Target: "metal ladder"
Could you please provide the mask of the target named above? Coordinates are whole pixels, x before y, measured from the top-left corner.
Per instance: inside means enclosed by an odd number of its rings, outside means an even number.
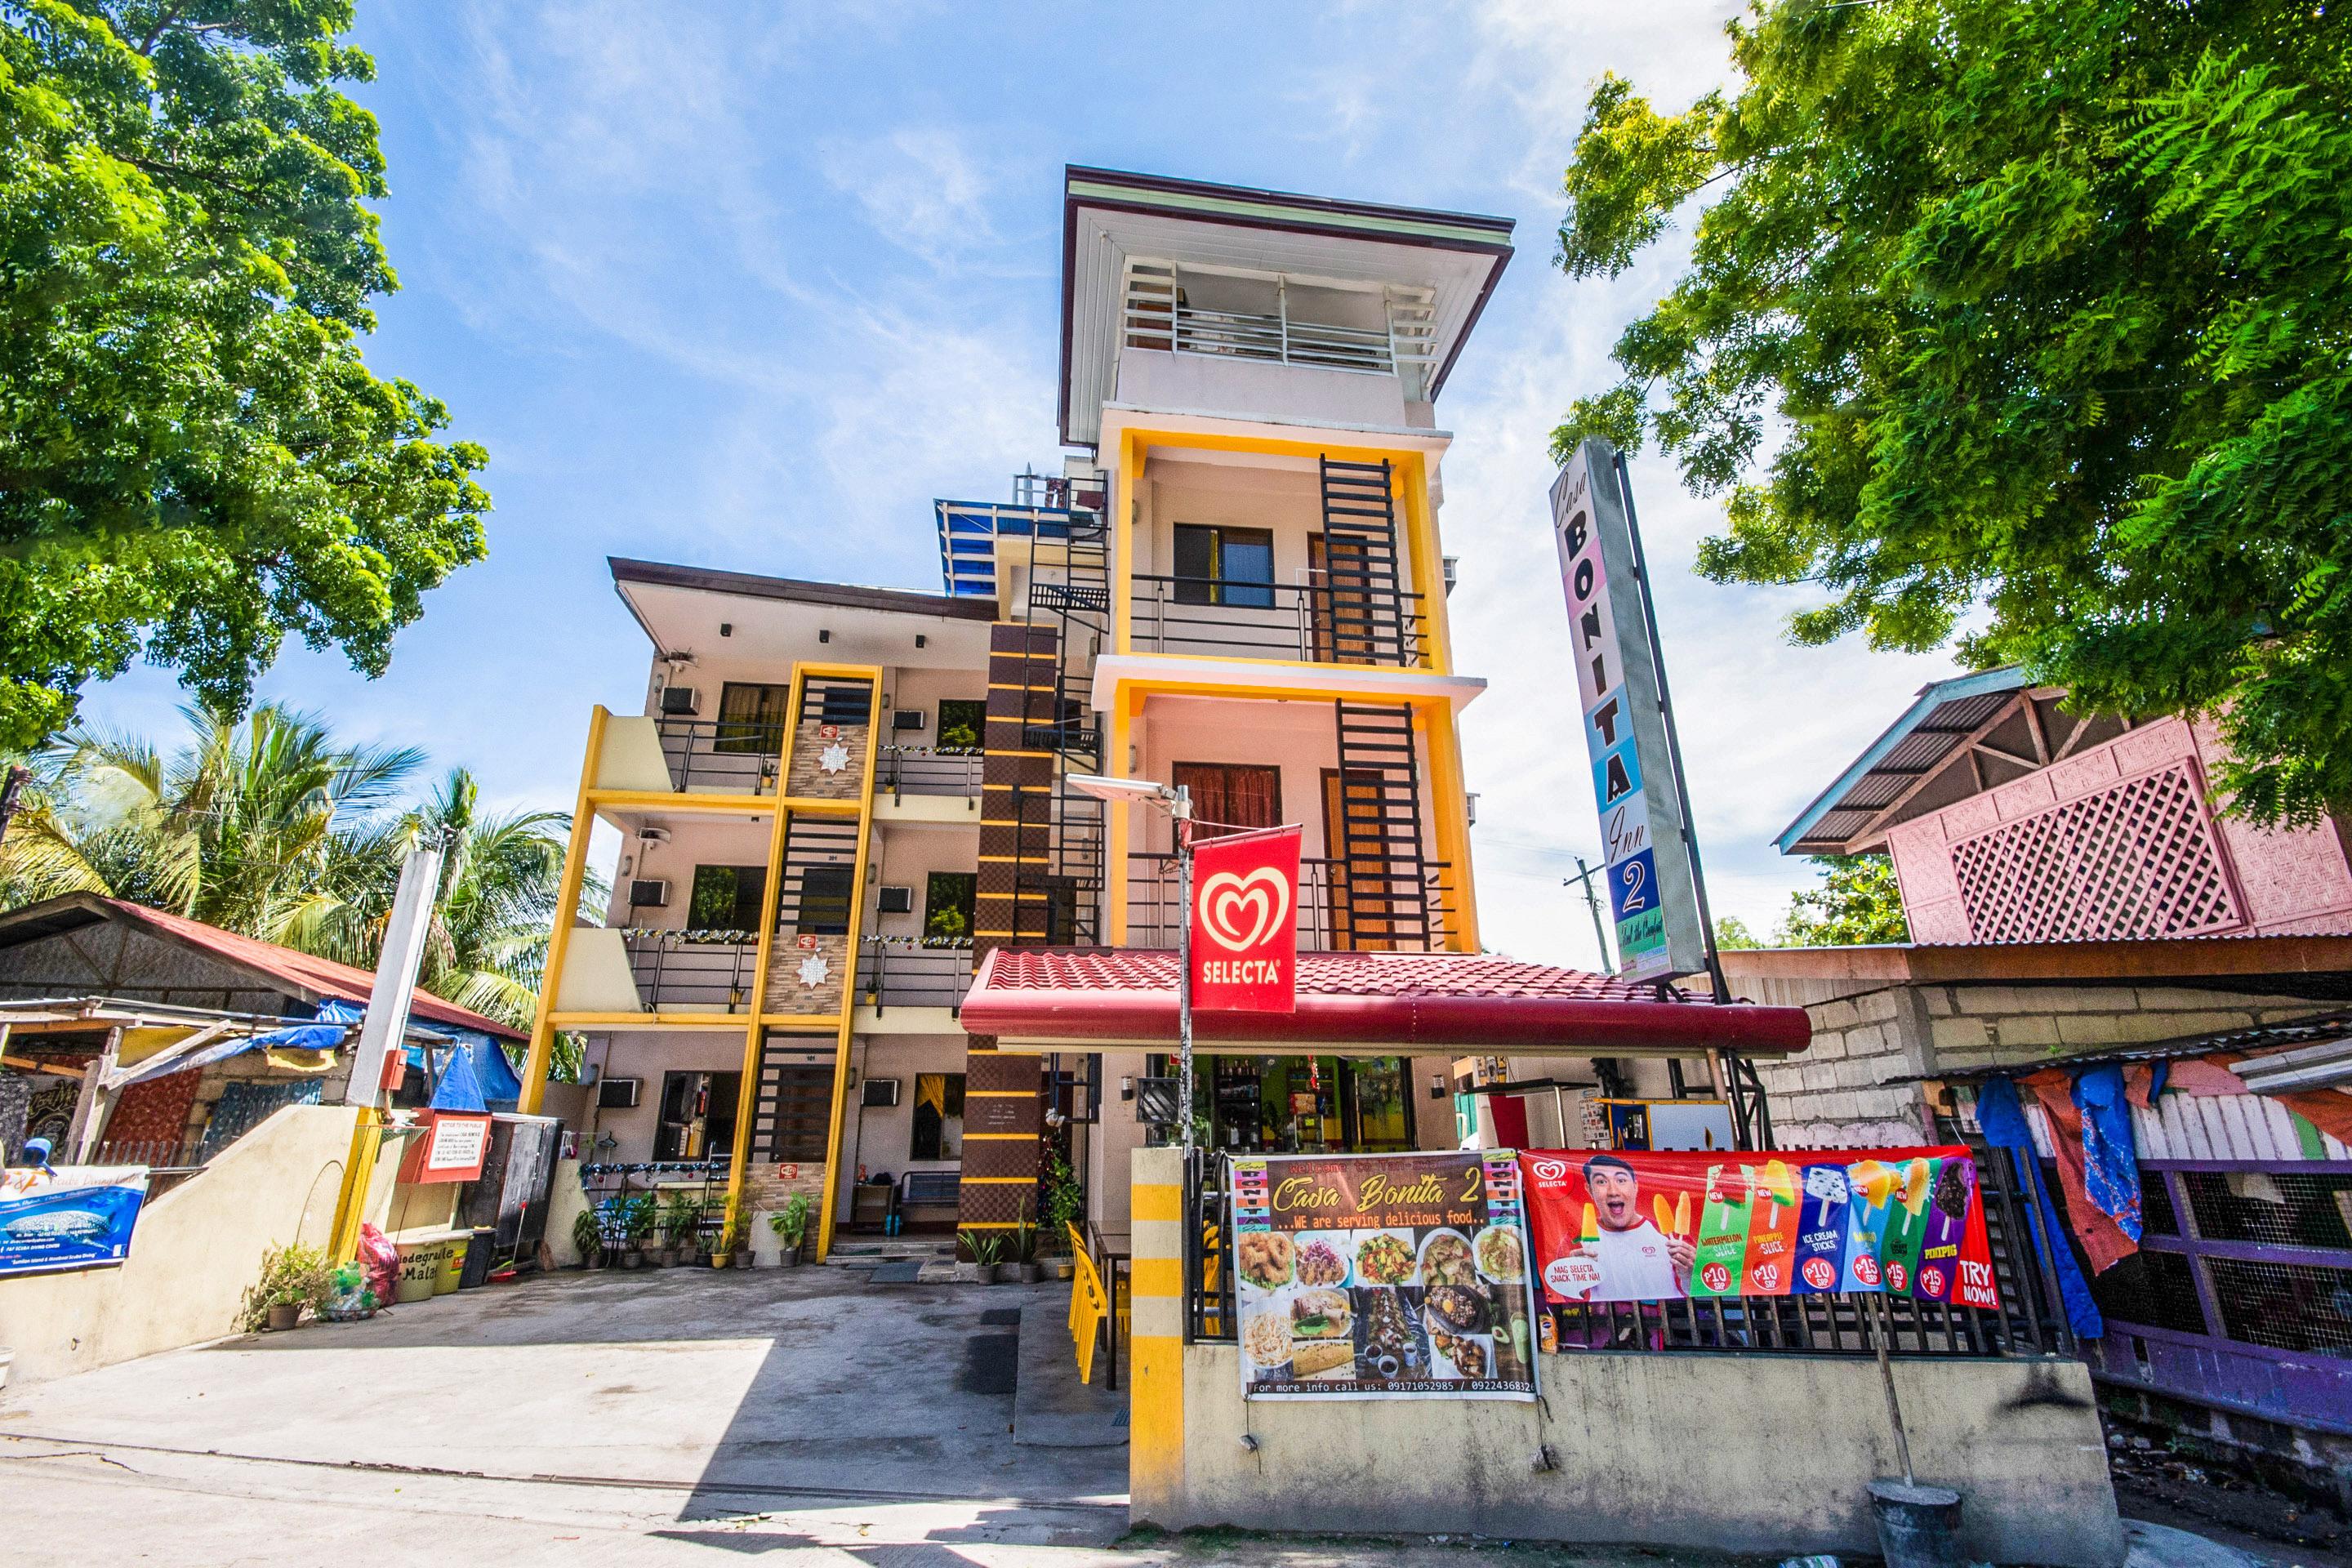
[[[1340,840],[1331,889],[1333,930],[1349,948],[1429,949],[1434,944],[1412,706],[1358,703],[1335,700],[1340,805]]]

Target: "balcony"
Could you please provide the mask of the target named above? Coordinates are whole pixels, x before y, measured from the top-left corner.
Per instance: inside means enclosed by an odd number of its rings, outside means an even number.
[[[663,717],[656,722],[660,746],[673,789],[680,793],[715,793],[750,795],[774,793],[783,747],[784,725],[739,721],[711,721]]]
[[[877,763],[877,794],[963,797],[978,797],[982,788],[983,754],[980,748],[893,745],[881,746]]]
[[[1315,663],[1412,668],[1423,668],[1422,595],[1340,589],[1321,584],[1292,584],[1138,574],[1132,580],[1131,641],[1135,651],[1202,657],[1279,659]]]
[[[1386,883],[1360,869],[1351,877],[1349,861],[1327,858],[1301,858],[1297,916],[1298,945],[1303,952],[1390,948],[1400,944],[1386,938],[1384,912],[1392,893]],[[1175,949],[1182,914],[1178,858],[1174,854],[1145,852],[1129,855],[1127,945],[1146,948]],[[1427,861],[1423,892],[1431,916],[1433,947],[1444,947],[1448,899],[1453,888],[1449,862]]]
[[[631,931],[621,933],[643,1010],[669,1013],[687,1012],[735,1013],[748,1011],[756,968],[757,937],[739,931]]]
[[[884,1013],[892,1008],[958,1009],[971,986],[973,970],[973,952],[969,939],[923,939],[897,937],[863,940],[857,980],[858,1003]]]

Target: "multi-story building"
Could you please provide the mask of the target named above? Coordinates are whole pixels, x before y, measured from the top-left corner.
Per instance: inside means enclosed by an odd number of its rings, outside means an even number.
[[[1349,1032],[1231,1031],[1197,1068],[1205,1140],[1227,1149],[1454,1147],[1455,1056],[1491,1045],[1476,1026],[1434,1026],[1447,998],[1477,1008],[1612,1005],[1675,1015],[1681,1030],[1593,1036],[1633,1054],[1703,1053],[1727,1008],[1653,1005],[1653,988],[1463,956],[1480,952],[1457,716],[1485,684],[1454,667],[1436,399],[1510,253],[1510,222],[1071,168],[1066,184],[1059,475],[1022,477],[1012,503],[940,502],[940,596],[614,561],[615,583],[653,644],[645,713],[594,715],[571,862],[577,878],[593,819],[619,827],[625,844],[606,925],[556,932],[536,1051],[558,1030],[585,1030],[605,1084],[591,1142],[605,1159],[689,1158],[727,1149],[760,1205],[794,1184],[824,1194],[820,1247],[880,1171],[900,1178],[910,1220],[1002,1227],[1035,1215],[1040,1159],[1062,1146],[1079,1168],[1119,1172],[1139,1137],[1133,1086],[1169,1074],[1158,1026],[969,1034],[958,1019],[982,957],[992,998],[1081,989],[1171,999],[1179,910],[1170,822],[1140,806],[1108,806],[1070,786],[1072,774],[1139,776],[1188,785],[1202,834],[1302,823],[1300,947],[1356,961],[1307,964],[1301,987],[1367,1005]],[[1020,973],[1010,953],[1094,950],[1077,970]],[[1098,1219],[1124,1230],[1125,1181],[1091,1183]],[[1560,1040],[1557,1020],[1502,1039],[1512,1049]]]

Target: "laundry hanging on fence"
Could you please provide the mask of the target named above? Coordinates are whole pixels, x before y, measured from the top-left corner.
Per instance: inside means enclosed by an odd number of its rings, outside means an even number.
[[[2138,1251],[2137,1242],[2092,1199],[2086,1184],[2082,1111],[2074,1102],[2073,1077],[2062,1069],[2049,1068],[2019,1079],[2019,1088],[2032,1094],[2044,1113],[2072,1230],[2082,1246],[2095,1275]]]
[[[2104,1337],[2104,1317],[2065,1238],[2061,1218],[2041,1176],[2035,1146],[2015,1085],[2007,1079],[1994,1079],[1980,1086],[1975,1110],[1985,1138],[1994,1147],[2007,1152],[2031,1194],[2036,1220],[2056,1273],[2058,1289],[2071,1329],[2081,1338]]]
[[[2137,1244],[2143,1232],[2142,1196],[2131,1112],[2120,1068],[2109,1065],[2084,1069],[2075,1079],[2072,1099],[2081,1111],[2085,1189],[2099,1209],[2115,1221],[2118,1228]]]

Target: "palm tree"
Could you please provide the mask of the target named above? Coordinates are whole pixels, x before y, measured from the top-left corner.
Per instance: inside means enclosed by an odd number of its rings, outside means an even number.
[[[190,739],[169,758],[137,737],[89,730],[73,731],[33,760],[34,778],[0,852],[0,909],[79,889],[152,906],[368,969],[374,964],[405,855],[430,833],[442,842],[445,864],[419,982],[428,992],[521,1028],[530,1026],[560,887],[570,817],[558,812],[482,813],[474,777],[454,768],[421,803],[399,811],[402,789],[425,761],[421,749],[344,745],[315,717],[267,704],[242,719],[190,705]],[[604,890],[583,886],[581,909],[593,910]]]

